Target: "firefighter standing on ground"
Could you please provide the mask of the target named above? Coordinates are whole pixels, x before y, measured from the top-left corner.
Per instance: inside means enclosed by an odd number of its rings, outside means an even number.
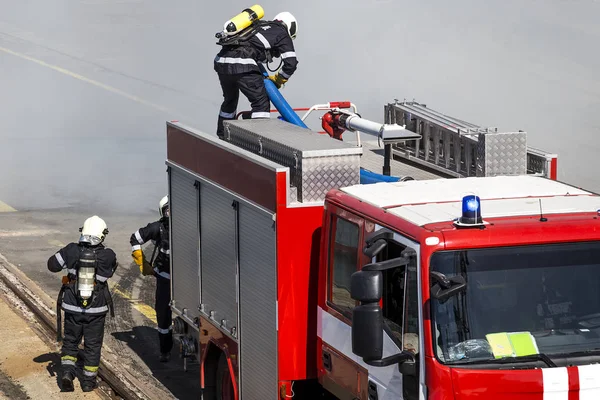
[[[168,196],[164,196],[159,203],[159,209],[160,219],[141,228],[131,235],[130,242],[132,246],[132,256],[135,262],[140,268],[140,272],[144,275],[154,275],[156,278],[156,285],[155,308],[157,319],[160,350],[160,361],[165,362],[169,360],[171,350],[173,345],[172,334],[172,318],[170,306],[171,295],[170,290],[170,261],[169,238],[169,209]],[[154,242],[158,251],[155,259],[153,265],[145,259],[141,246],[149,240]]]
[[[251,118],[270,118],[270,101],[264,85],[264,78],[258,64],[269,62],[268,57],[282,57],[282,66],[280,72],[268,78],[279,88],[290,78],[295,71],[298,63],[293,43],[297,33],[297,22],[293,15],[288,12],[283,12],[276,15],[273,21],[257,21],[257,32],[244,44],[224,45],[214,60],[214,68],[218,75],[222,89],[224,100],[221,106],[218,120],[217,135],[223,139],[224,131],[223,120],[235,119],[240,91],[246,96],[251,104]]]
[[[115,252],[102,244],[108,232],[106,223],[96,215],[87,219],[80,230],[81,235],[78,243],[71,243],[61,249],[48,259],[47,268],[53,272],[67,271],[68,275],[63,278],[63,285],[59,294],[58,305],[65,312],[64,323],[64,336],[61,354],[62,378],[62,391],[74,391],[73,382],[76,375],[76,364],[79,344],[84,337],[83,359],[84,363],[81,384],[82,391],[87,392],[91,391],[97,386],[96,378],[100,361],[104,330],[105,318],[110,306],[112,312],[112,302],[106,281],[113,276],[117,263]],[[57,309],[57,318],[60,323],[60,309]],[[59,335],[61,327],[59,323],[58,329]]]

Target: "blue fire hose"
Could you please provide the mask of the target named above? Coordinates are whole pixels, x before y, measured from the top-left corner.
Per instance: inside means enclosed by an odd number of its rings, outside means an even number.
[[[286,122],[308,129],[307,125],[302,120],[284,98],[274,83],[268,79],[264,79],[265,87],[270,100]],[[361,166],[360,171],[360,184],[368,184],[382,182],[396,182],[400,180],[400,177],[389,176],[372,172],[364,169]],[[263,75],[268,76],[266,72]]]
[[[397,182],[401,179],[399,177],[389,176],[372,172],[361,168],[360,175],[360,184],[368,184],[382,182]]]
[[[288,122],[307,129],[309,128],[306,125],[284,98],[276,86],[275,83],[268,79],[264,80],[267,93],[271,101],[275,107],[280,113],[284,120]]]

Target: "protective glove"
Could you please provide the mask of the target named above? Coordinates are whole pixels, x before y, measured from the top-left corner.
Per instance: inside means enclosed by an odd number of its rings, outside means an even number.
[[[281,86],[287,82],[287,79],[282,77],[278,72],[277,74],[270,76],[267,78],[273,82],[275,82],[274,83],[278,89],[282,87]]]
[[[144,257],[144,255],[141,249],[137,249],[132,252],[132,256],[136,264],[141,267],[143,263]]]
[[[135,263],[139,266],[140,272],[141,274],[145,276],[152,275],[154,274],[153,269],[149,262],[145,259],[145,256],[140,248],[136,250],[131,253]]]

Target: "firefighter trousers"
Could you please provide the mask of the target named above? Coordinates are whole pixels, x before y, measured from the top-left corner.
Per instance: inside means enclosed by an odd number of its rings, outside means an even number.
[[[258,72],[247,72],[249,73],[236,74],[232,75],[218,74],[223,93],[224,100],[221,106],[218,120],[217,131],[217,135],[223,139],[224,131],[223,121],[234,119],[236,115],[240,90],[247,98],[251,105],[251,111],[250,118],[270,118],[270,101],[264,83],[264,76]]]
[[[170,280],[159,276],[157,278],[155,302],[155,308],[157,319],[160,350],[161,353],[170,353],[173,346],[172,331],[172,314],[170,306],[171,295],[170,288]]]
[[[64,336],[61,354],[61,365],[63,369],[63,373],[70,372],[73,376],[77,376],[76,371],[76,364],[78,352],[78,347],[83,337],[84,342],[83,361],[84,361],[83,374],[83,379],[86,380],[94,381],[97,375],[101,356],[101,350],[103,341],[105,321],[106,314],[97,315],[70,313],[66,312],[64,322]]]

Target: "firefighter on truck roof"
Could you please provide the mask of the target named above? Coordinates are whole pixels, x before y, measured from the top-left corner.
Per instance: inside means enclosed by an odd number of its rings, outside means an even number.
[[[132,249],[132,257],[143,275],[152,275],[156,277],[156,285],[155,308],[157,319],[160,353],[159,361],[166,362],[170,359],[170,353],[173,346],[172,331],[172,316],[170,306],[171,295],[170,290],[170,260],[169,237],[169,207],[168,196],[164,196],[159,203],[159,211],[160,219],[139,229],[131,235],[130,242]],[[155,259],[153,254],[149,263],[146,259],[141,246],[150,240],[155,244],[154,253],[159,249]]]
[[[78,243],[71,243],[61,249],[48,259],[47,266],[51,272],[60,272],[66,269],[67,275],[63,277],[63,284],[57,300],[57,329],[59,342],[61,329],[61,308],[64,312],[64,336],[61,353],[62,378],[61,376],[62,391],[74,391],[73,381],[76,376],[76,365],[79,343],[84,339],[83,359],[84,363],[81,384],[82,392],[91,392],[97,385],[96,378],[99,366],[104,333],[105,318],[109,308],[113,316],[112,301],[107,282],[113,275],[118,265],[115,252],[104,246],[103,242],[108,232],[106,222],[97,216],[92,216],[84,222]]]
[[[223,38],[218,42],[223,47],[214,59],[214,68],[218,75],[222,89],[224,100],[221,106],[217,126],[217,135],[223,139],[224,131],[223,121],[232,119],[236,116],[240,90],[247,97],[251,105],[251,111],[250,118],[270,118],[270,101],[264,83],[264,78],[259,63],[269,63],[273,57],[282,57],[282,69],[274,75],[268,77],[279,88],[290,78],[295,71],[298,63],[293,43],[297,33],[297,22],[294,16],[288,12],[281,12],[275,16],[273,21],[256,21],[251,26],[232,36]]]

